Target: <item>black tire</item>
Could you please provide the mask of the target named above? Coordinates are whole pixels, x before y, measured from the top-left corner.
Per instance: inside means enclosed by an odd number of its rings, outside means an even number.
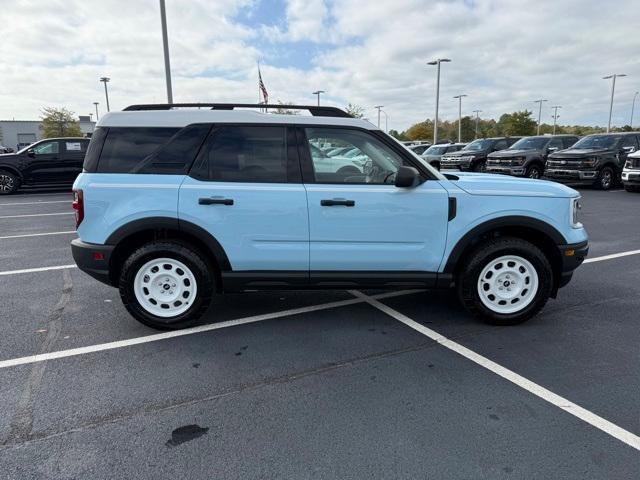
[[[185,328],[192,325],[202,316],[209,306],[215,289],[215,273],[203,255],[196,249],[187,244],[176,241],[154,241],[146,244],[133,252],[125,261],[121,271],[119,282],[119,289],[122,302],[132,316],[142,323],[153,328],[163,330],[173,330]],[[155,315],[144,308],[137,298],[134,289],[135,277],[139,270],[148,262],[157,258],[168,258],[183,263],[191,272],[195,278],[197,289],[195,300],[191,300],[191,306],[185,311],[174,317],[167,318]]]
[[[463,259],[464,266],[457,276],[456,284],[460,301],[469,312],[486,323],[503,326],[520,324],[534,316],[543,308],[552,292],[553,284],[553,272],[550,262],[542,251],[535,245],[522,239],[511,237],[500,237],[482,243],[469,255]],[[482,301],[478,292],[478,281],[483,269],[493,260],[505,255],[514,255],[524,258],[534,267],[538,276],[538,290],[529,304],[517,312],[505,314],[496,312],[488,308]]]
[[[473,164],[472,169],[473,172],[485,173],[486,171],[486,160],[481,160],[483,161],[478,161],[477,163]]]
[[[527,169],[524,175],[528,178],[535,179],[539,179],[542,177],[543,171],[542,167],[538,164],[531,164]]]
[[[611,167],[605,166],[601,170],[594,184],[595,187],[601,190],[610,190],[614,186],[615,182],[615,172]]]
[[[12,173],[4,170],[0,170],[0,195],[8,195],[13,193],[17,191],[20,185],[20,181],[19,177]]]

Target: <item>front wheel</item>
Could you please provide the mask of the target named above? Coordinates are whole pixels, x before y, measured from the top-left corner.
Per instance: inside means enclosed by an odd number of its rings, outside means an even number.
[[[131,315],[143,324],[157,329],[170,330],[184,328],[193,324],[208,309],[215,286],[215,276],[204,257],[196,250],[185,244],[172,241],[157,241],[146,244],[132,253],[125,262],[120,277],[119,288],[122,301]]]
[[[498,325],[513,325],[521,323],[532,317],[544,307],[551,293],[553,285],[553,271],[549,262],[544,253],[536,246],[520,238],[503,237],[487,241],[482,244],[466,258],[465,265],[457,279],[458,294],[463,305],[473,314],[488,323]]]
[[[20,183],[20,179],[15,175],[11,173],[6,171],[0,170],[0,195],[6,195],[14,193],[19,187]]]
[[[615,177],[613,169],[610,167],[604,167],[600,172],[597,179],[595,183],[596,188],[603,190],[608,190],[612,188],[614,184]]]
[[[540,179],[542,175],[542,170],[539,166],[534,164],[529,167],[526,172],[525,176],[532,179]]]

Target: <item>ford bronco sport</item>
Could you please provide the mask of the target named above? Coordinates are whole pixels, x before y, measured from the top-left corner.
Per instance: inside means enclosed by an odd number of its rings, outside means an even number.
[[[102,117],[91,140],[82,173],[73,185],[78,237],[71,244],[77,266],[100,281],[119,288],[123,303],[134,317],[146,325],[163,329],[181,328],[194,323],[207,310],[214,294],[262,289],[427,288],[455,288],[468,311],[489,322],[503,325],[520,323],[536,314],[569,280],[588,252],[587,233],[578,219],[579,193],[561,184],[486,174],[460,173],[444,175],[367,121],[356,119],[334,107],[288,107],[308,110],[312,116],[268,114],[250,110],[266,106],[238,104],[135,105]],[[316,168],[326,160],[312,145],[324,144],[353,146],[365,157],[360,169]]]

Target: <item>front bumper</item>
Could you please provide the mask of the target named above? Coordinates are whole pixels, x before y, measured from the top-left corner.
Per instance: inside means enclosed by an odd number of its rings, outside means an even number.
[[[454,170],[467,171],[471,169],[472,159],[463,160],[456,158],[448,158],[442,157],[440,161],[441,169],[444,170]]]
[[[486,173],[493,173],[504,174],[514,176],[524,176],[525,172],[525,167],[513,167],[493,165],[486,165]]]
[[[640,169],[624,169],[622,173],[622,180],[625,184],[636,185],[640,185]]]
[[[74,239],[71,243],[72,254],[75,262],[80,270],[81,270],[98,280],[109,285],[113,285],[110,278],[109,269],[109,262],[115,246],[92,244],[84,242],[79,239]]]
[[[558,247],[560,252],[561,260],[561,268],[559,274],[557,287],[561,288],[568,284],[572,277],[573,273],[583,262],[587,256],[589,251],[588,240],[577,244],[559,245]]]
[[[579,182],[594,182],[598,177],[599,172],[596,170],[578,170],[554,168],[545,168],[544,174],[547,178],[551,178],[558,181]]]

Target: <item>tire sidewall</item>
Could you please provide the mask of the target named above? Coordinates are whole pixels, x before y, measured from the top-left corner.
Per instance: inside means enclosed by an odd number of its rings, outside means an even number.
[[[526,176],[528,178],[536,179],[540,179],[542,176],[542,168],[537,164],[533,164],[527,169]],[[531,176],[532,170],[536,170],[538,174],[535,178]]]
[[[481,252],[479,257],[473,259],[469,264],[469,268],[465,270],[459,283],[460,293],[466,306],[472,305],[473,313],[481,317],[490,323],[502,325],[512,325],[520,323],[530,318],[542,308],[550,296],[553,286],[553,272],[549,262],[541,251],[535,246],[524,241],[511,241],[510,244],[497,242],[490,248]],[[535,269],[538,276],[538,289],[533,299],[525,308],[514,313],[502,314],[490,310],[481,300],[477,288],[479,276],[488,263],[504,255],[517,255],[529,261]]]
[[[18,189],[20,185],[20,179],[14,174],[10,172],[4,170],[0,170],[0,175],[5,175],[11,177],[13,180],[13,187],[10,191],[5,191],[0,189],[0,195],[9,195],[15,193]]]
[[[123,302],[128,310],[137,320],[146,325],[158,329],[169,330],[183,328],[195,322],[208,306],[214,289],[214,275],[200,255],[193,250],[178,243],[174,244],[161,242],[163,243],[149,244],[133,252],[123,266],[119,282],[120,294]],[[142,266],[148,262],[158,258],[169,258],[177,260],[186,265],[194,275],[197,286],[197,292],[191,307],[179,315],[169,318],[156,316],[146,310],[139,302],[135,294],[134,285],[136,275]]]
[[[613,169],[610,167],[607,166],[603,167],[598,176],[596,187],[600,189],[603,190],[608,190],[612,188],[614,186],[615,182],[615,173]],[[603,180],[605,171],[611,172],[610,173],[610,177],[611,179],[609,185],[605,187],[602,182]]]

